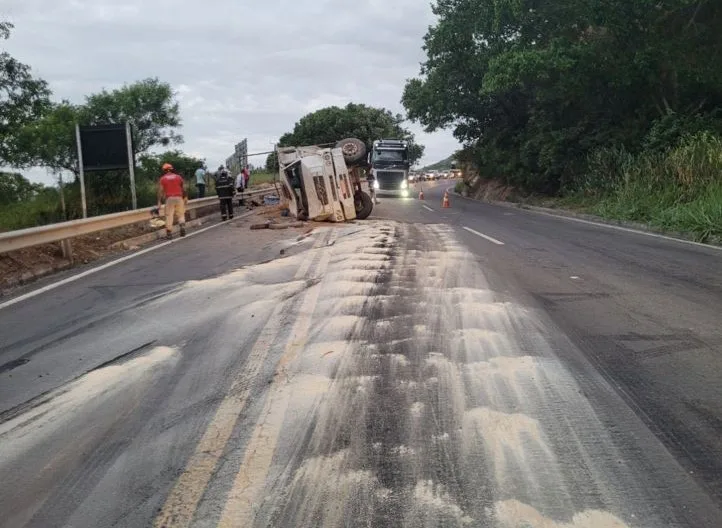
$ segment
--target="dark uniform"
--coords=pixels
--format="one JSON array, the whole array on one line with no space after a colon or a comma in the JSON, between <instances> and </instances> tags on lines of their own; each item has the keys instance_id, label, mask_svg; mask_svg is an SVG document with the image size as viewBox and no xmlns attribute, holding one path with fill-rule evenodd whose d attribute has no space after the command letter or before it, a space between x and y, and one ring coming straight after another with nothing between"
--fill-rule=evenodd
<instances>
[{"instance_id":1,"label":"dark uniform","mask_svg":"<svg viewBox=\"0 0 722 528\"><path fill-rule=\"evenodd\" d=\"M220 202L222 220L231 219L234 217L233 208L234 182L228 171L224 169L217 174L216 179L216 189Z\"/></svg>"}]
</instances>

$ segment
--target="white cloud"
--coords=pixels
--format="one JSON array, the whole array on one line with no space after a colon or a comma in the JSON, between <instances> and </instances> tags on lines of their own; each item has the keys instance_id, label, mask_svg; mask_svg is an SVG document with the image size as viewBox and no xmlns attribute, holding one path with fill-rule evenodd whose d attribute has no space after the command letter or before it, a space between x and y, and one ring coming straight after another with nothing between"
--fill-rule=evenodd
<instances>
[{"instance_id":1,"label":"white cloud","mask_svg":"<svg viewBox=\"0 0 722 528\"><path fill-rule=\"evenodd\" d=\"M32 66L37 75L49 81L56 97L81 102L85 95L148 77L156 77L173 84L182 108L184 151L206 158L212 166L228 157L239 140L248 136L250 152L265 151L305 113L327 106L357 102L403 112L400 97L406 79L416 75L423 57L422 38L434 17L426 0L357 0L353 2L337 0L208 0L182 3L174 0L69 0L4 0L4 14L16 25L10 40L5 43L10 53ZM450 132L423 134L418 126L410 125L427 149L424 161L432 162L447 156L458 147ZM46 181L45 171L32 171L32 176Z\"/></svg>"}]
</instances>

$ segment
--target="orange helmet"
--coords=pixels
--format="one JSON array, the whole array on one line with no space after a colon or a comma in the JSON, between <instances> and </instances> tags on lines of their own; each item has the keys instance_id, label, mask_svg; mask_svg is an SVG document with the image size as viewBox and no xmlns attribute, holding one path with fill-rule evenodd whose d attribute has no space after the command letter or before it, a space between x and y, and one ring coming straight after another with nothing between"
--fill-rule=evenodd
<instances>
[{"instance_id":1,"label":"orange helmet","mask_svg":"<svg viewBox=\"0 0 722 528\"><path fill-rule=\"evenodd\" d=\"M174 170L173 166L169 163L164 163L162 167L163 172L169 172Z\"/></svg>"}]
</instances>

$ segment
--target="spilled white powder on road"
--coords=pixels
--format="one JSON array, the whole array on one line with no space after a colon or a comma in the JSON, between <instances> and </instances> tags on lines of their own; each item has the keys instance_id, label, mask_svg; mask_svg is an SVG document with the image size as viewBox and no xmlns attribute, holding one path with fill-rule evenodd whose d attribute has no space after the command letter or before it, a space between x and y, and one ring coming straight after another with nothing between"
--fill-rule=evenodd
<instances>
[{"instance_id":1,"label":"spilled white powder on road","mask_svg":"<svg viewBox=\"0 0 722 528\"><path fill-rule=\"evenodd\" d=\"M540 528L629 528L629 526L615 516L602 511L590 510L574 514L570 522L557 522L544 516L531 506L512 500L498 502L495 506L495 513L499 528L523 528L527 527Z\"/></svg>"},{"instance_id":2,"label":"spilled white powder on road","mask_svg":"<svg viewBox=\"0 0 722 528\"><path fill-rule=\"evenodd\" d=\"M534 311L499 297L490 287L476 257L457 241L450 227L371 222L338 232L334 243L315 249L326 269L310 266L308 276L297 283L308 289L293 306L303 305L304 331L284 335L286 350L242 457L241 467L225 504L215 508L223 512L221 526L339 526L351 518L357 525L425 527L487 526L502 528L636 528L655 524L627 525L619 519L640 507L627 504L615 488L630 489L638 482L620 460L614 443L582 395L572 375L557 358ZM274 262L266 275L265 265L223 280L263 285L287 265ZM594 445L570 440L578 430L598 441ZM295 292L296 282L283 286ZM316 299L308 304L309 291Z\"/></svg>"},{"instance_id":3,"label":"spilled white powder on road","mask_svg":"<svg viewBox=\"0 0 722 528\"><path fill-rule=\"evenodd\" d=\"M179 357L179 351L174 348L160 346L138 356L119 363L106 366L90 372L73 381L48 395L45 402L0 425L0 458L16 456L52 434L68 422L93 409L100 407L106 402L120 394L138 390L140 385L150 382L157 373L157 367L171 367Z\"/></svg>"}]
</instances>

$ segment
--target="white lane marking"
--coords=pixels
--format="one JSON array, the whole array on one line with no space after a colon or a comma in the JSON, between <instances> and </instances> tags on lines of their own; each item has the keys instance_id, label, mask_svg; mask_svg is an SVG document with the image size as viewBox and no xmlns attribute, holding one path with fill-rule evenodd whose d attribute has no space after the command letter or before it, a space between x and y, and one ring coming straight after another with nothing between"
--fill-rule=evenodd
<instances>
[{"instance_id":1,"label":"white lane marking","mask_svg":"<svg viewBox=\"0 0 722 528\"><path fill-rule=\"evenodd\" d=\"M570 279L573 280L580 280L582 279L578 276L571 276Z\"/></svg>"},{"instance_id":2,"label":"white lane marking","mask_svg":"<svg viewBox=\"0 0 722 528\"><path fill-rule=\"evenodd\" d=\"M522 211L533 214L537 214L546 216L560 220L567 220L598 227L611 229L634 234L646 236L679 243L701 247L701 248L712 249L718 251L722 251L722 246L717 246L709 244L682 239L660 234L648 232L626 227L587 220L540 211L520 208ZM457 194L456 196L476 203L490 205L498 207L510 207L510 206L484 202Z\"/></svg>"},{"instance_id":3,"label":"white lane marking","mask_svg":"<svg viewBox=\"0 0 722 528\"><path fill-rule=\"evenodd\" d=\"M425 205L423 205L421 206L431 212L435 212L434 209L431 208Z\"/></svg>"},{"instance_id":4,"label":"white lane marking","mask_svg":"<svg viewBox=\"0 0 722 528\"><path fill-rule=\"evenodd\" d=\"M722 246L717 246L668 236L660 234L647 232L621 226L602 223L591 221L573 217L568 217L545 212L525 209L525 211L543 215L563 220L567 220L589 225L598 227L607 228L639 235L643 235L664 240L686 244L719 251L722 251Z\"/></svg>"},{"instance_id":5,"label":"white lane marking","mask_svg":"<svg viewBox=\"0 0 722 528\"><path fill-rule=\"evenodd\" d=\"M473 229L464 226L463 229L469 232L487 240L497 245L501 246L505 245L504 243L494 238L479 232Z\"/></svg>"},{"instance_id":6,"label":"white lane marking","mask_svg":"<svg viewBox=\"0 0 722 528\"><path fill-rule=\"evenodd\" d=\"M227 224L227 222L221 222L188 234L184 237L178 238L172 241L166 241L123 257L56 282L45 286L14 298L0 304L0 310L57 288L66 284L74 282L78 280L126 261L169 245L195 236L214 228ZM251 214L240 216L237 218L243 218Z\"/></svg>"},{"instance_id":7,"label":"white lane marking","mask_svg":"<svg viewBox=\"0 0 722 528\"><path fill-rule=\"evenodd\" d=\"M284 322L282 315L287 309L287 303L281 302L275 308L256 341L242 369L233 383L226 397L220 404L188 463L172 489L154 523L155 527L187 527L191 525L198 505L217 466L238 420L248 400L253 383L265 362L270 348L276 341ZM314 258L310 257L304 260L294 276L294 280L300 280L306 275ZM314 245L314 250L325 246L332 232L319 235ZM299 318L303 317L305 313L299 312Z\"/></svg>"},{"instance_id":8,"label":"white lane marking","mask_svg":"<svg viewBox=\"0 0 722 528\"><path fill-rule=\"evenodd\" d=\"M273 460L273 456L284 423L286 411L289 406L292 393L288 385L288 376L285 368L307 344L314 313L319 300L321 285L317 284L307 291L301 303L300 310L277 368L276 375L260 417L254 428L253 434L245 449L244 458L227 497L218 528L230 528L252 526L254 523L259 494L262 490ZM327 250L321 257L314 274L318 278L323 277L330 262L332 250ZM329 244L336 239L337 233L333 232Z\"/></svg>"}]
</instances>

